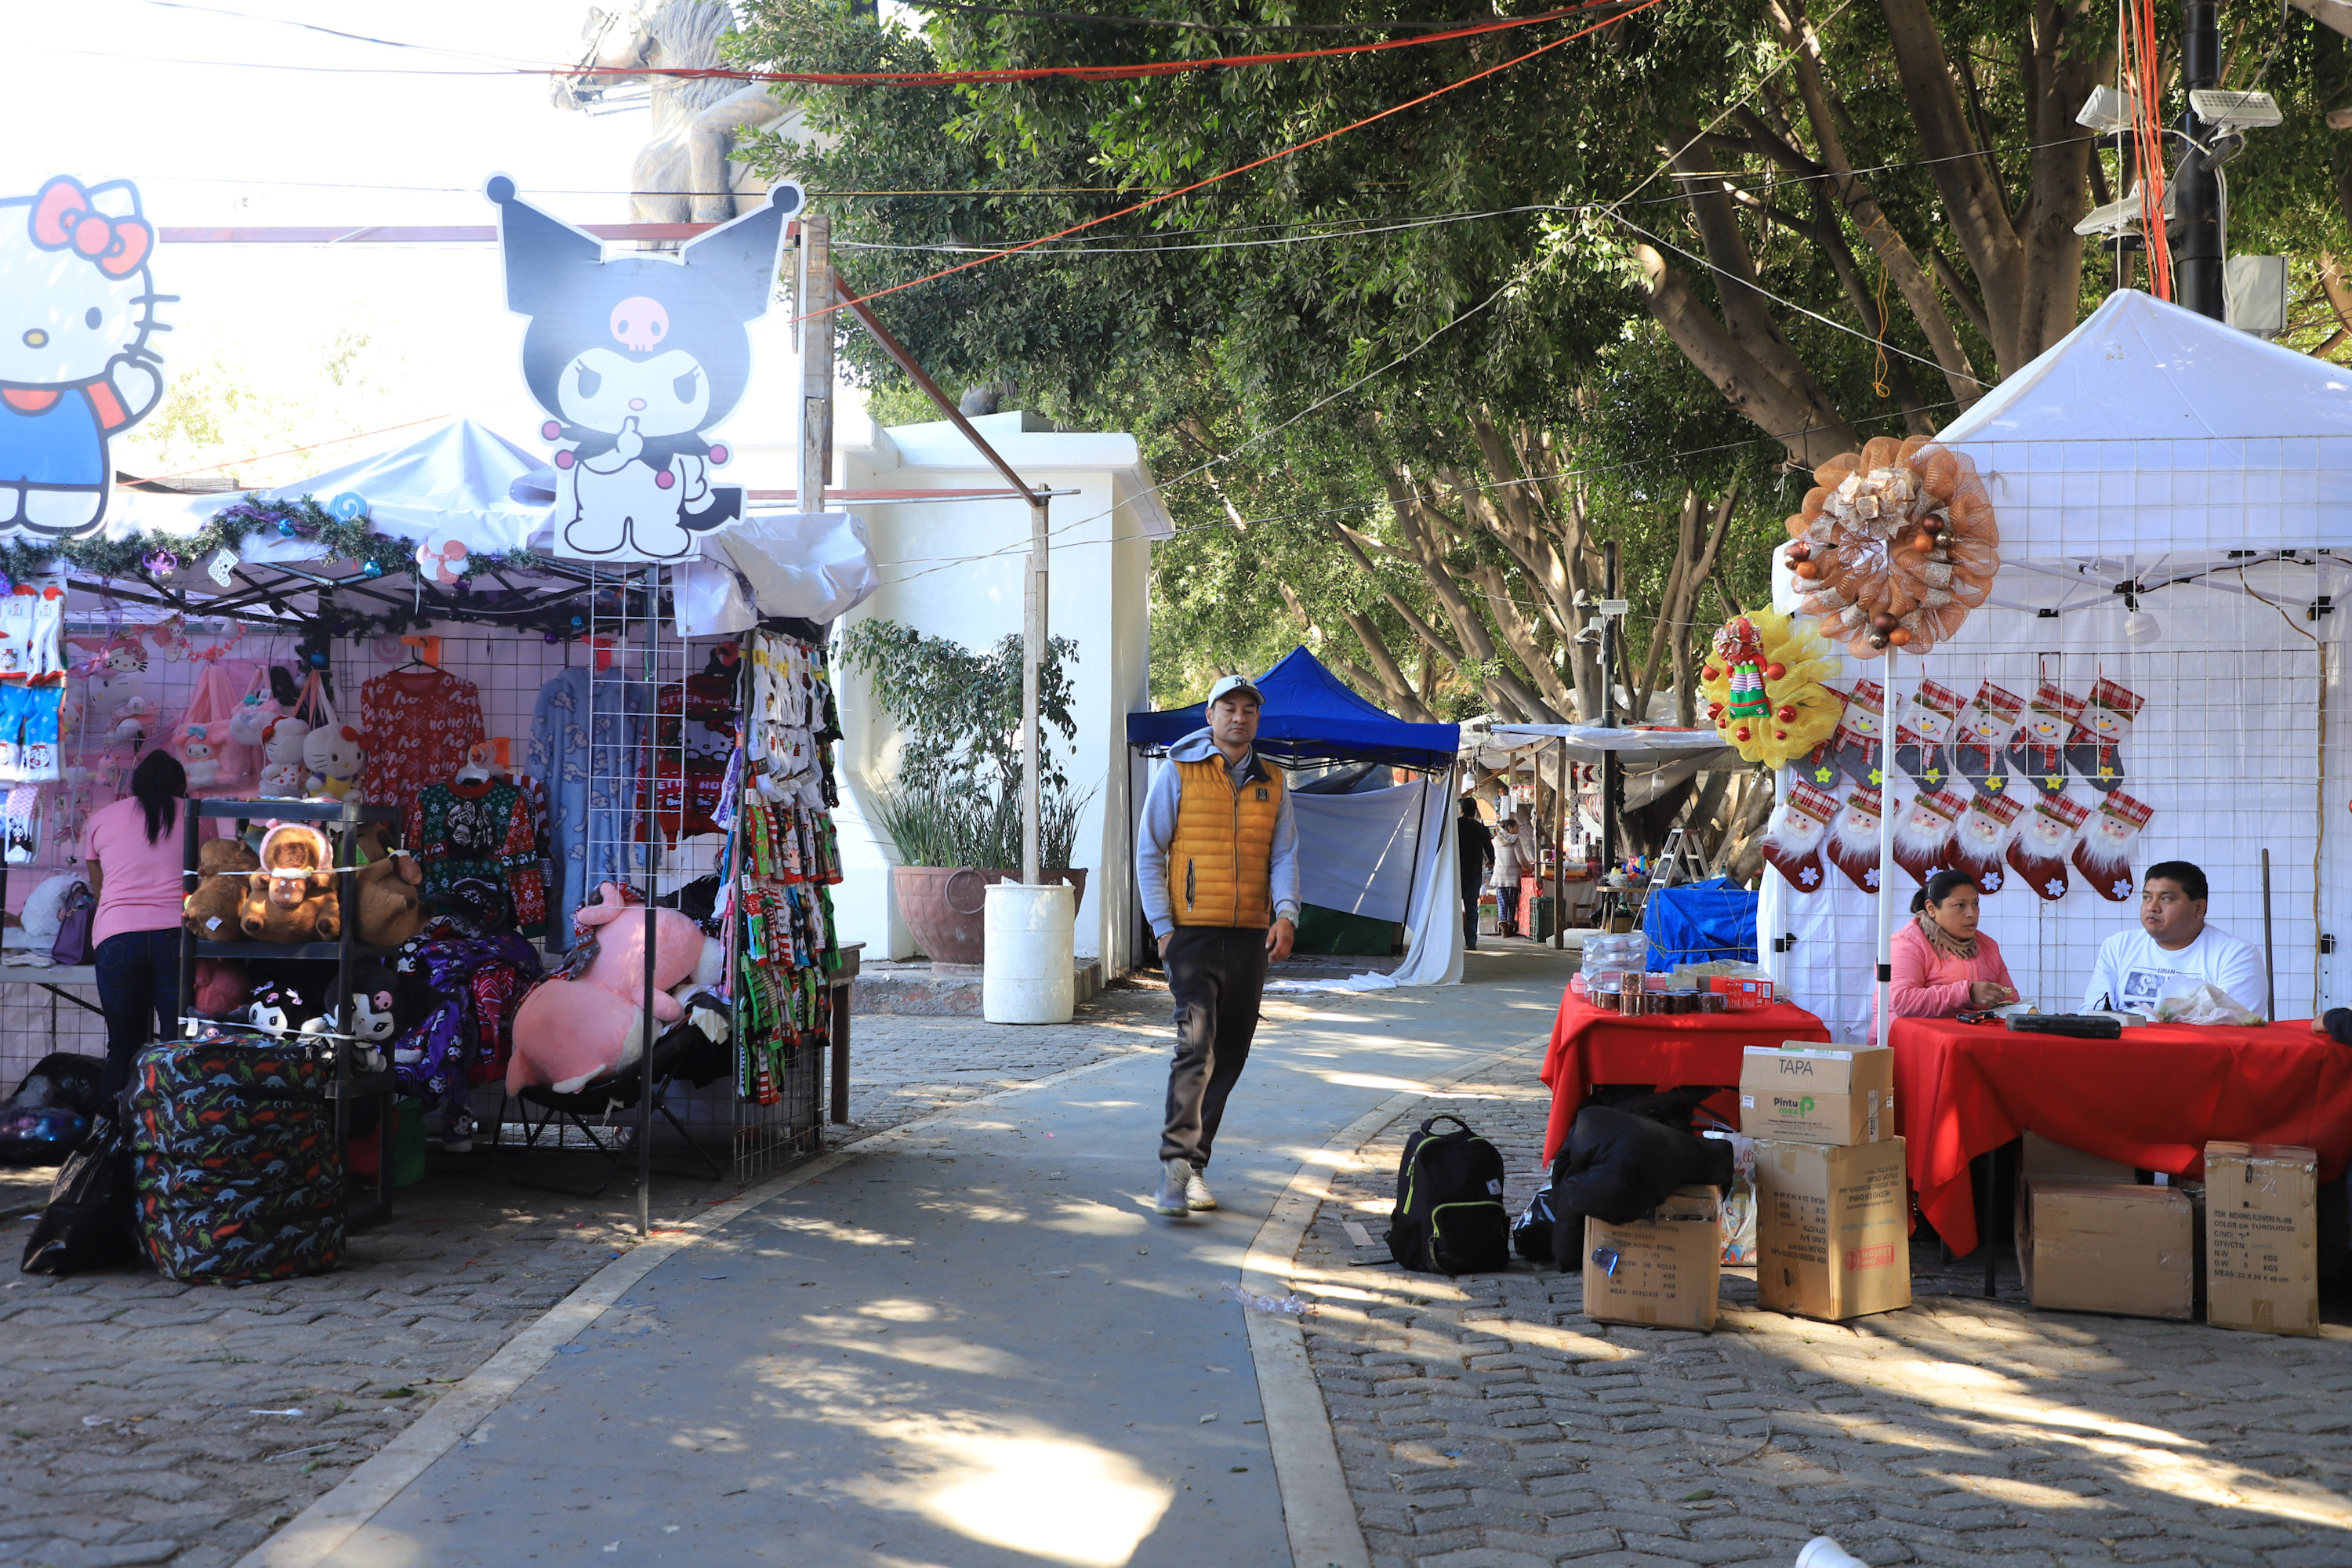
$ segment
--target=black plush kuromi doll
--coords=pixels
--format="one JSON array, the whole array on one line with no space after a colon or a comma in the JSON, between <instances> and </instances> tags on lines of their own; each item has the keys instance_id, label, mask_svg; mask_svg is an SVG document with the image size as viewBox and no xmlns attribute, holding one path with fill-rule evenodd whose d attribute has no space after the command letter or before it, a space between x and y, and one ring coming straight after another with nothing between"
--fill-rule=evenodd
<instances>
[{"instance_id":1,"label":"black plush kuromi doll","mask_svg":"<svg viewBox=\"0 0 2352 1568\"><path fill-rule=\"evenodd\" d=\"M801 186L785 181L770 188L768 204L698 237L677 251L605 255L602 241L520 200L510 179L496 175L486 191L497 205L509 310L531 319L523 344L524 375L535 399L551 416L541 434L556 446L557 503L550 518L562 554L614 559L677 560L694 552L695 536L741 516L742 489L711 485L709 470L728 458L705 434L734 411L750 379L750 323L765 314L774 295L786 219L804 205Z\"/></svg>"}]
</instances>

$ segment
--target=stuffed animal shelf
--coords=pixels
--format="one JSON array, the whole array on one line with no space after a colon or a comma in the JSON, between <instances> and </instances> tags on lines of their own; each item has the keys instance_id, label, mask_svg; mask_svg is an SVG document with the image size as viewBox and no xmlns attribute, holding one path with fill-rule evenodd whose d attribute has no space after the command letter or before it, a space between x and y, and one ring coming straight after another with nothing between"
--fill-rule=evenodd
<instances>
[{"instance_id":1,"label":"stuffed animal shelf","mask_svg":"<svg viewBox=\"0 0 2352 1568\"><path fill-rule=\"evenodd\" d=\"M627 906L619 885L607 881L574 916L575 928L595 943L583 970L549 978L531 990L516 1013L507 1084L509 1094L541 1085L569 1094L641 1058L648 1047L644 1026L646 918L644 906ZM691 919L675 910L654 911L654 994L650 1000L657 1034L684 1016L685 1008L668 991L696 974L708 940Z\"/></svg>"},{"instance_id":2,"label":"stuffed animal shelf","mask_svg":"<svg viewBox=\"0 0 2352 1568\"><path fill-rule=\"evenodd\" d=\"M262 862L254 850L238 838L215 838L203 841L199 847L199 881L184 900L184 920L187 930L200 940L237 941L244 935L239 918L251 874L258 869Z\"/></svg>"},{"instance_id":3,"label":"stuffed animal shelf","mask_svg":"<svg viewBox=\"0 0 2352 1568\"><path fill-rule=\"evenodd\" d=\"M260 867L249 874L239 912L240 926L247 939L288 944L335 940L340 934L341 920L329 842L321 830L306 823L281 823L264 835L259 854Z\"/></svg>"}]
</instances>

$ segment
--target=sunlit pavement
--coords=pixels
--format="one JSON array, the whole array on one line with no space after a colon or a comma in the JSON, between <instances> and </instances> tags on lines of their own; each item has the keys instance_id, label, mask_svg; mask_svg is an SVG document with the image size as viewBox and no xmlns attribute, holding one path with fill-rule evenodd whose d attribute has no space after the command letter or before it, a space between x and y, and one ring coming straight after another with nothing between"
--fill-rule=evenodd
<instances>
[{"instance_id":1,"label":"sunlit pavement","mask_svg":"<svg viewBox=\"0 0 2352 1568\"><path fill-rule=\"evenodd\" d=\"M1273 999L1208 1175L1224 1207L1214 1215L1171 1222L1149 1211L1166 1057L1136 1055L905 1133L796 1188L658 1267L327 1560L344 1568L529 1561L996 1564L1281 1564L1290 1557L1240 1308L1223 1293L1276 1194L1335 1131L1400 1089L1548 1028L1570 965L1549 950L1516 942L1471 956L1470 984L1434 991Z\"/></svg>"}]
</instances>

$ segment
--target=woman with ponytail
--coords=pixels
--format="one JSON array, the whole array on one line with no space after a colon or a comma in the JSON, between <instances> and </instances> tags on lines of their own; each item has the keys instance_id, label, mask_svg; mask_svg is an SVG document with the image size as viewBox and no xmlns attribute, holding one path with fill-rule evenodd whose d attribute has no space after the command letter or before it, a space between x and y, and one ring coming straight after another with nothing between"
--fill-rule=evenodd
<instances>
[{"instance_id":1,"label":"woman with ponytail","mask_svg":"<svg viewBox=\"0 0 2352 1568\"><path fill-rule=\"evenodd\" d=\"M1942 869L1932 874L1910 905L1916 918L1894 936L1891 947L1891 996L1895 1016L1938 1017L2013 1003L2019 999L1996 942L1978 931L1980 891L1968 872Z\"/></svg>"},{"instance_id":2,"label":"woman with ponytail","mask_svg":"<svg viewBox=\"0 0 2352 1568\"><path fill-rule=\"evenodd\" d=\"M91 932L96 982L109 1040L104 1095L110 1101L126 1086L134 1057L150 1040L175 1038L178 1031L179 945L184 901L184 849L181 816L188 786L184 765L168 752L156 749L140 762L131 776L129 795L90 815L81 847L87 880L96 900Z\"/></svg>"}]
</instances>

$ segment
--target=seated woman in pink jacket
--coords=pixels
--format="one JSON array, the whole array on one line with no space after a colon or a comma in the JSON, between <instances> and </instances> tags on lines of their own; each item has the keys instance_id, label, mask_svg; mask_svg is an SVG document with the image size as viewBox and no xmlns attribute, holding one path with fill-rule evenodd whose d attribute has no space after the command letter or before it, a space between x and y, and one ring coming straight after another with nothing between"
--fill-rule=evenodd
<instances>
[{"instance_id":1,"label":"seated woman in pink jacket","mask_svg":"<svg viewBox=\"0 0 2352 1568\"><path fill-rule=\"evenodd\" d=\"M1895 1016L1948 1017L1965 1010L2001 1005L2019 1000L1998 947L1991 937L1978 932L1980 891L1972 879L1962 871L1944 870L1933 874L1910 905L1916 917L1894 935L1891 945L1891 994Z\"/></svg>"}]
</instances>

